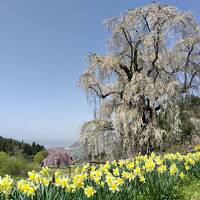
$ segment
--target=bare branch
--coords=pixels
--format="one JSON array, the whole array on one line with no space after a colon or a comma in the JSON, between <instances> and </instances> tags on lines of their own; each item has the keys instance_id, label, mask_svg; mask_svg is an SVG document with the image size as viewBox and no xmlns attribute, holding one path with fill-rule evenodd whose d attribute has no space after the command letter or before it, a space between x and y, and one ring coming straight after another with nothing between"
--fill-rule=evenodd
<instances>
[{"instance_id":1,"label":"bare branch","mask_svg":"<svg viewBox=\"0 0 200 200\"><path fill-rule=\"evenodd\" d=\"M122 28L122 32L123 32L127 42L129 45L131 50L129 51L131 51L131 55L129 56L128 56L131 60L130 67L130 71L132 75L133 73L133 64L134 66L134 70L135 72L139 71L138 68L137 58L138 50L138 46L140 45L141 41L142 41L140 37L139 36L139 40L135 42L135 46L133 48L133 40L132 42L131 37L128 31L123 27ZM135 28L134 30L136 30Z\"/></svg>"},{"instance_id":2,"label":"bare branch","mask_svg":"<svg viewBox=\"0 0 200 200\"><path fill-rule=\"evenodd\" d=\"M189 45L188 48L189 49L186 59L185 66L184 64L185 68L184 77L184 86L183 90L185 90L185 92L188 88L187 83L187 70L189 63L191 54L193 50L193 45L190 49Z\"/></svg>"},{"instance_id":3,"label":"bare branch","mask_svg":"<svg viewBox=\"0 0 200 200\"><path fill-rule=\"evenodd\" d=\"M148 20L147 20L146 16L142 15L143 18L146 24L146 26L149 32L151 32L151 31Z\"/></svg>"}]
</instances>

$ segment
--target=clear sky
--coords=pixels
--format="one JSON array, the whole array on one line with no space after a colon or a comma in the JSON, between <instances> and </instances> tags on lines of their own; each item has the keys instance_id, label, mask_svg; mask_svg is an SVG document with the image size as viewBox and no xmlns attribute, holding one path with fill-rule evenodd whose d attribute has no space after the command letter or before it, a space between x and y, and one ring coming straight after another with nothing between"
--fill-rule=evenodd
<instances>
[{"instance_id":1,"label":"clear sky","mask_svg":"<svg viewBox=\"0 0 200 200\"><path fill-rule=\"evenodd\" d=\"M119 14L127 9L145 5L152 1L142 0L0 0L0 135L30 142L34 140L47 146L66 146L74 142L78 137L78 127L84 122L92 118L92 114L89 109L84 93L76 85L80 74L84 71L85 67L84 59L87 53L94 51L100 53L105 53L105 45L108 34L101 23L105 19ZM200 0L168 0L159 2L174 5L184 10L191 10L194 14L196 18L200 21Z\"/></svg>"}]
</instances>

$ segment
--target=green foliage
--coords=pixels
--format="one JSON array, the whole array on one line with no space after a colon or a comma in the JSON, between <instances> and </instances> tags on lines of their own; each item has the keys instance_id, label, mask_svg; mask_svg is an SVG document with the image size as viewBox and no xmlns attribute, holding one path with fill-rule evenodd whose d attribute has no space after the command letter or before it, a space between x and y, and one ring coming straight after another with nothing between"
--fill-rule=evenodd
<instances>
[{"instance_id":1,"label":"green foliage","mask_svg":"<svg viewBox=\"0 0 200 200\"><path fill-rule=\"evenodd\" d=\"M191 115L191 117L198 118L200 118L200 112L199 114L200 106L200 97L192 95L190 96L188 96L186 97L188 104L187 108Z\"/></svg>"},{"instance_id":2,"label":"green foliage","mask_svg":"<svg viewBox=\"0 0 200 200\"><path fill-rule=\"evenodd\" d=\"M27 172L32 169L33 166L30 165L29 161L22 156L23 155L11 156L4 152L0 152L0 176L5 176L3 175L8 174L14 176L26 176Z\"/></svg>"},{"instance_id":3,"label":"green foliage","mask_svg":"<svg viewBox=\"0 0 200 200\"><path fill-rule=\"evenodd\" d=\"M186 181L179 185L178 189L180 194L181 194L182 198L182 200L200 200L200 189L199 191L200 185L200 179L196 178L191 178L193 179L188 178Z\"/></svg>"},{"instance_id":4,"label":"green foliage","mask_svg":"<svg viewBox=\"0 0 200 200\"><path fill-rule=\"evenodd\" d=\"M188 102L189 107L191 107L191 108L195 106L200 106L200 98L197 96L193 95L190 95L186 96L186 98Z\"/></svg>"},{"instance_id":5,"label":"green foliage","mask_svg":"<svg viewBox=\"0 0 200 200\"><path fill-rule=\"evenodd\" d=\"M172 144L181 142L181 144L187 141L189 141L191 140L191 136L193 132L195 129L195 127L191 120L192 117L196 118L200 118L199 112L200 106L200 98L197 96L191 95L187 95L180 100L179 107L179 116L180 122L179 127L181 131L181 134L180 141L172 141ZM171 125L169 114L168 112L161 112L157 115L157 119L159 127L159 128L163 129L167 132L170 133L171 129L170 123Z\"/></svg>"},{"instance_id":6,"label":"green foliage","mask_svg":"<svg viewBox=\"0 0 200 200\"><path fill-rule=\"evenodd\" d=\"M169 120L168 113L166 112L161 112L155 117L157 117L157 121L158 121L159 128L163 129L168 132L172 131L171 130L170 122L167 120Z\"/></svg>"},{"instance_id":7,"label":"green foliage","mask_svg":"<svg viewBox=\"0 0 200 200\"><path fill-rule=\"evenodd\" d=\"M34 157L34 162L40 164L42 161L47 155L47 151L46 150L42 150L42 151L37 152Z\"/></svg>"},{"instance_id":8,"label":"green foliage","mask_svg":"<svg viewBox=\"0 0 200 200\"><path fill-rule=\"evenodd\" d=\"M20 142L16 140L4 138L0 136L0 151L2 151L10 154L15 155L19 153L22 153L26 155L26 156L30 156L34 155L38 152L44 150L44 146L39 145L34 142L30 145L30 144L22 142Z\"/></svg>"},{"instance_id":9,"label":"green foliage","mask_svg":"<svg viewBox=\"0 0 200 200\"><path fill-rule=\"evenodd\" d=\"M37 163L39 163L40 159L44 158L45 152L46 152L43 146L39 145L34 142L31 145L23 142L24 141L20 142L16 140L4 138L0 136L0 176L7 174L11 175L15 177L24 176L22 177L26 176L28 171L30 170L37 169L41 166ZM32 162L33 156L35 156L34 159L37 162L35 163Z\"/></svg>"},{"instance_id":10,"label":"green foliage","mask_svg":"<svg viewBox=\"0 0 200 200\"><path fill-rule=\"evenodd\" d=\"M180 128L182 133L181 138L182 141L189 140L190 140L191 135L194 129L195 128L190 119L191 117L191 111L190 113L191 108L195 105L193 103L197 101L196 97L190 96L185 96L187 97L183 98L179 106L180 106L180 121L181 119Z\"/></svg>"}]
</instances>

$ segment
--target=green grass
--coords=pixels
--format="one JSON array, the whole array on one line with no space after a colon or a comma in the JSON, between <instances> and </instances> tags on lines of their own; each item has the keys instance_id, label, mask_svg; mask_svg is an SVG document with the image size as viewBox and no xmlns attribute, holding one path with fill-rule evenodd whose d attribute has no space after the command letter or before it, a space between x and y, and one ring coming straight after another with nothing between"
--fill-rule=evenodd
<instances>
[{"instance_id":1,"label":"green grass","mask_svg":"<svg viewBox=\"0 0 200 200\"><path fill-rule=\"evenodd\" d=\"M190 180L190 179L187 180L182 184L178 187L179 191L181 195L181 199L184 200L200 200L200 179L194 178Z\"/></svg>"}]
</instances>

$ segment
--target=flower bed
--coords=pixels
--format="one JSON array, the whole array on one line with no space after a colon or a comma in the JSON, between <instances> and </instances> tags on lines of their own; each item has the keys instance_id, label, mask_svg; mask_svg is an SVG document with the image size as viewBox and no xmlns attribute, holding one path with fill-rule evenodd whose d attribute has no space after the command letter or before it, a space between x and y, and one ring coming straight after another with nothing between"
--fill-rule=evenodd
<instances>
[{"instance_id":1,"label":"flower bed","mask_svg":"<svg viewBox=\"0 0 200 200\"><path fill-rule=\"evenodd\" d=\"M174 154L156 155L153 153L149 156L145 155L145 156L140 155L130 160L120 160L119 162L113 161L97 167L86 164L83 166L76 169L72 177L64 177L59 170L56 171L54 177L50 176L50 169L44 167L41 171L37 173L34 171L28 173L28 178L15 181L8 175L0 179L0 199L4 200L5 199L27 200L31 199L38 200L40 199L45 200L53 200L89 199L102 199L129 200L140 199L146 200L150 199L154 200L159 199L179 199L179 195L176 187L190 177L200 177L200 152L195 153L189 153L186 155L182 155L178 153Z\"/></svg>"}]
</instances>

